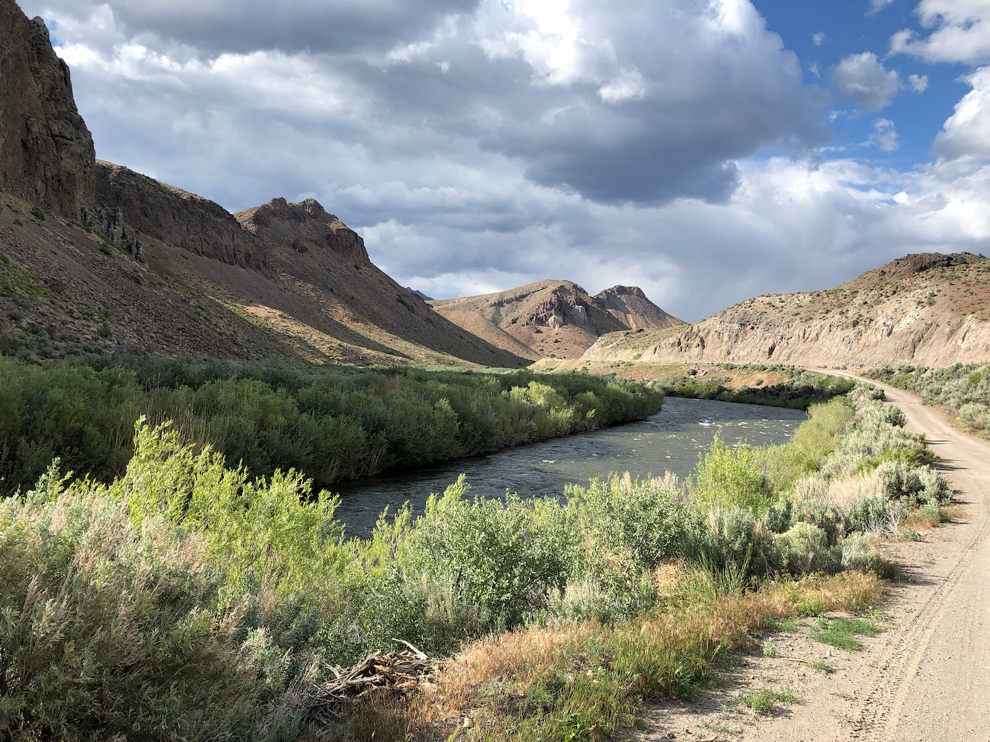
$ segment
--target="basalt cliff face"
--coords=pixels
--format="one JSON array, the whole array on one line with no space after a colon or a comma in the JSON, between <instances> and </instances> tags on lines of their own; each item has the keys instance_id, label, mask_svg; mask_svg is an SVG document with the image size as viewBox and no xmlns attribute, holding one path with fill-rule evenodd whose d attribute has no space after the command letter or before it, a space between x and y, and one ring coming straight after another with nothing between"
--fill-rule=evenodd
<instances>
[{"instance_id":1,"label":"basalt cliff face","mask_svg":"<svg viewBox=\"0 0 990 742\"><path fill-rule=\"evenodd\" d=\"M84 208L91 208L95 202L94 166L95 151L92 137L76 107L73 96L69 68L53 51L46 26L41 18L27 19L14 0L0 0L0 191L10 193L69 218L78 218Z\"/></svg>"},{"instance_id":2,"label":"basalt cliff face","mask_svg":"<svg viewBox=\"0 0 990 742\"><path fill-rule=\"evenodd\" d=\"M598 361L614 360L653 363L688 363L721 362L865 367L904 363L932 366L988 361L990 350L990 259L964 254L911 254L830 290L783 295L763 295L735 305L699 323L653 332L607 334L586 352L584 359Z\"/></svg>"},{"instance_id":3,"label":"basalt cliff face","mask_svg":"<svg viewBox=\"0 0 990 742\"><path fill-rule=\"evenodd\" d=\"M441 317L413 292L398 285L372 263L361 237L312 199L294 205L281 198L234 216L216 203L114 164L96 161L92 138L74 103L68 68L55 54L42 19L28 20L13 0L0 0L0 351L29 358L134 351L244 359L287 358L360 364L525 365L523 358L493 346Z\"/></svg>"},{"instance_id":4,"label":"basalt cliff face","mask_svg":"<svg viewBox=\"0 0 990 742\"><path fill-rule=\"evenodd\" d=\"M127 224L134 230L154 239L186 251L231 265L264 270L268 266L267 257L256 240L246 233L235 217L218 204L135 172L125 167L106 162L96 161L96 196L100 205L120 209Z\"/></svg>"},{"instance_id":5,"label":"basalt cliff face","mask_svg":"<svg viewBox=\"0 0 990 742\"><path fill-rule=\"evenodd\" d=\"M629 329L664 327L680 322L651 303L639 288L618 286L592 297L574 282L546 280L501 292L479 296L430 302L439 313L491 343L533 360L544 358L577 358L604 334Z\"/></svg>"}]
</instances>

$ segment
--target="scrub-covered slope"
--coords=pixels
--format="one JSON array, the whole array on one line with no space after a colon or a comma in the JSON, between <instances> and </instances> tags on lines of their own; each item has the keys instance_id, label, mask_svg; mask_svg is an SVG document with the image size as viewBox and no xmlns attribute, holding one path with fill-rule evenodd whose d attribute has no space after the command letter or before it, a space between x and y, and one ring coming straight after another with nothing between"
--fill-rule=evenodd
<instances>
[{"instance_id":1,"label":"scrub-covered slope","mask_svg":"<svg viewBox=\"0 0 990 742\"><path fill-rule=\"evenodd\" d=\"M700 322L656 332L611 334L602 338L583 356L589 360L613 360L667 363L725 362L868 366L902 363L945 366L960 362L985 362L990 356L990 260L978 255L965 254L910 254L830 290L781 295L764 295L742 302Z\"/></svg>"}]
</instances>

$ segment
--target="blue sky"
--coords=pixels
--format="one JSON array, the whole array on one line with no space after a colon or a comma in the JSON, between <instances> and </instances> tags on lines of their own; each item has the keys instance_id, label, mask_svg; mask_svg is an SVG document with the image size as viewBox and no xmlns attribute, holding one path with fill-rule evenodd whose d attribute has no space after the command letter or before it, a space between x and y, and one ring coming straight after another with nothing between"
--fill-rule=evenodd
<instances>
[{"instance_id":1,"label":"blue sky","mask_svg":"<svg viewBox=\"0 0 990 742\"><path fill-rule=\"evenodd\" d=\"M398 281L439 299L495 291L547 278L573 279L592 293L616 284L639 285L659 306L694 321L756 294L827 288L910 252L990 251L990 0L407 0L18 0L26 13L43 16L56 31L57 51L71 66L78 105L93 133L99 156L215 200L233 212L282 196L294 201L312 196L365 237L371 258Z\"/></svg>"},{"instance_id":2,"label":"blue sky","mask_svg":"<svg viewBox=\"0 0 990 742\"><path fill-rule=\"evenodd\" d=\"M912 29L922 34L925 30L914 13L915 3L904 0L896 0L872 13L868 0L756 0L755 7L766 18L769 28L782 36L785 46L798 54L808 84L827 84L823 77L846 56L868 52L875 53L886 69L896 71L905 82L912 75L928 77L928 85L922 94L907 89L897 94L888 106L874 113L859 113L848 99L836 101L829 110L837 116L830 123L834 137L834 144L844 156L858 149L857 156L874 159L905 170L932 160L931 146L935 136L969 86L958 78L970 69L970 65L946 62L930 63L902 54L889 54L890 40L899 30ZM889 152L863 151L862 143L870 140L875 122L881 118L892 121L897 132L899 149Z\"/></svg>"}]
</instances>

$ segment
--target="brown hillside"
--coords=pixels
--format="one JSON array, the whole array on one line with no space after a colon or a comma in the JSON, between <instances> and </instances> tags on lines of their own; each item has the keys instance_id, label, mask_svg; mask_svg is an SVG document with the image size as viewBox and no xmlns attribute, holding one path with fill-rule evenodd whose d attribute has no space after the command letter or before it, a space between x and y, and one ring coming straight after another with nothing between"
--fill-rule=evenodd
<instances>
[{"instance_id":1,"label":"brown hillside","mask_svg":"<svg viewBox=\"0 0 990 742\"><path fill-rule=\"evenodd\" d=\"M845 284L829 290L783 295L764 295L742 302L698 323L649 333L619 333L603 337L583 356L590 361L618 360L660 363L690 363L694 362L775 363L866 367L884 364L910 363L934 366L990 361L990 259L965 253L952 255L934 254L910 255L869 272Z\"/></svg>"},{"instance_id":2,"label":"brown hillside","mask_svg":"<svg viewBox=\"0 0 990 742\"><path fill-rule=\"evenodd\" d=\"M626 328L624 324L607 311L601 300L590 296L578 285L568 281L545 280L501 292L473 297L431 302L439 313L491 343L515 353L525 353L526 357L534 360L544 357L567 358L578 357L603 334Z\"/></svg>"},{"instance_id":3,"label":"brown hillside","mask_svg":"<svg viewBox=\"0 0 990 742\"><path fill-rule=\"evenodd\" d=\"M460 326L497 346L532 360L544 358L578 358L604 334L629 329L658 329L683 323L654 305L638 287L617 286L590 297L582 287L568 281L545 280L501 292L473 297L430 302L438 312Z\"/></svg>"},{"instance_id":4,"label":"brown hillside","mask_svg":"<svg viewBox=\"0 0 990 742\"><path fill-rule=\"evenodd\" d=\"M526 360L493 346L440 317L414 293L399 286L370 262L361 238L313 200L289 205L283 198L235 216L213 202L115 165L95 160L92 139L73 102L68 67L54 54L42 19L28 20L12 0L0 0L0 299L0 351L28 357L57 357L85 352L138 351L252 359L277 357L362 364L523 365Z\"/></svg>"}]
</instances>

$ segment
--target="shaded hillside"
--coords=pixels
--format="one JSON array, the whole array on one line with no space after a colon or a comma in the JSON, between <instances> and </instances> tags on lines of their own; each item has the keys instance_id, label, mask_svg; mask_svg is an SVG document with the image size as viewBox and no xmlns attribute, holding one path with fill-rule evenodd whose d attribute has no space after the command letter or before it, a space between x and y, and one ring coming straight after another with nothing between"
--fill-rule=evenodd
<instances>
[{"instance_id":1,"label":"shaded hillside","mask_svg":"<svg viewBox=\"0 0 990 742\"><path fill-rule=\"evenodd\" d=\"M213 202L110 163L96 161L92 138L73 101L68 67L54 54L42 19L28 20L12 0L0 0L0 258L0 350L26 357L59 357L81 353L135 351L249 359L276 357L350 363L520 366L525 360L490 345L439 316L412 291L402 288L371 263L361 238L312 200L294 206L281 199L235 216Z\"/></svg>"},{"instance_id":2,"label":"shaded hillside","mask_svg":"<svg viewBox=\"0 0 990 742\"><path fill-rule=\"evenodd\" d=\"M641 328L665 327L680 322L651 303L639 288L618 286L591 297L582 287L568 281L545 280L501 292L479 296L431 302L437 312L464 328L495 345L533 360L544 358L576 358L595 343L601 335L634 327Z\"/></svg>"},{"instance_id":3,"label":"shaded hillside","mask_svg":"<svg viewBox=\"0 0 990 742\"><path fill-rule=\"evenodd\" d=\"M990 351L990 259L965 253L908 255L830 290L783 295L766 295L747 300L695 324L646 333L619 333L603 337L583 356L589 360L617 360L662 363L718 362L869 366L891 363L913 363L935 366L988 360Z\"/></svg>"}]
</instances>

